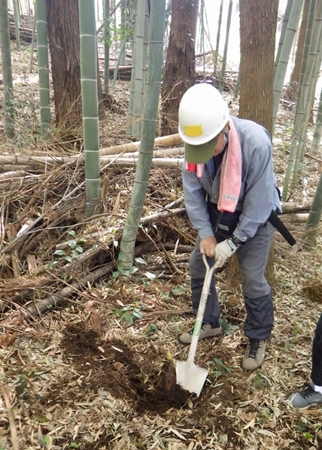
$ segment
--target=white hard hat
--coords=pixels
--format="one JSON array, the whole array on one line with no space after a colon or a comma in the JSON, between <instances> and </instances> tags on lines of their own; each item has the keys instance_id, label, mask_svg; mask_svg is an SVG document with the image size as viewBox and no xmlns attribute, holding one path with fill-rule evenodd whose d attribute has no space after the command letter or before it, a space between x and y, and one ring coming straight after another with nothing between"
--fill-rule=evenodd
<instances>
[{"instance_id":1,"label":"white hard hat","mask_svg":"<svg viewBox=\"0 0 322 450\"><path fill-rule=\"evenodd\" d=\"M185 158L187 162L196 163L204 163L210 160L213 154L217 135L222 131L228 120L229 116L228 106L219 91L214 87L207 83L202 83L193 86L186 91L181 100L179 107L178 117L179 121L179 133L182 139L185 143Z\"/></svg>"}]
</instances>

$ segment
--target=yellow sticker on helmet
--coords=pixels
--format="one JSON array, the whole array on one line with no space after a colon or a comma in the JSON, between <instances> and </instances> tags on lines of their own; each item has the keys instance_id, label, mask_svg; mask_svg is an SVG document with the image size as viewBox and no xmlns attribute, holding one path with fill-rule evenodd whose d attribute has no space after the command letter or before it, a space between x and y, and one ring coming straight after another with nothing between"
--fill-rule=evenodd
<instances>
[{"instance_id":1,"label":"yellow sticker on helmet","mask_svg":"<svg viewBox=\"0 0 322 450\"><path fill-rule=\"evenodd\" d=\"M185 128L184 128L186 136L193 137L202 136L203 134L203 132L202 125L196 125L192 126L185 126Z\"/></svg>"}]
</instances>

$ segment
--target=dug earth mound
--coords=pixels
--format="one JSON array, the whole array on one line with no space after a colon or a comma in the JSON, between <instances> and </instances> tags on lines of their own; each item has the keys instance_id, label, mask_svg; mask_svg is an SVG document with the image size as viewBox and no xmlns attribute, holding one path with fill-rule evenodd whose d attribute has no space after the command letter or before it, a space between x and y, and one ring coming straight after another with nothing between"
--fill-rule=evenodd
<instances>
[{"instance_id":1,"label":"dug earth mound","mask_svg":"<svg viewBox=\"0 0 322 450\"><path fill-rule=\"evenodd\" d=\"M138 414L155 413L162 414L170 408L180 409L184 407L191 395L176 384L175 370L171 363L165 361L161 368L157 361L155 352L150 351L139 355L130 348L127 344L120 340L102 341L98 334L92 330L86 331L83 323L66 326L65 335L61 342L61 347L68 363L72 364L82 379L82 390L93 392L100 390L108 391L114 397L131 403L133 408ZM53 392L51 388L51 396Z\"/></svg>"}]
</instances>

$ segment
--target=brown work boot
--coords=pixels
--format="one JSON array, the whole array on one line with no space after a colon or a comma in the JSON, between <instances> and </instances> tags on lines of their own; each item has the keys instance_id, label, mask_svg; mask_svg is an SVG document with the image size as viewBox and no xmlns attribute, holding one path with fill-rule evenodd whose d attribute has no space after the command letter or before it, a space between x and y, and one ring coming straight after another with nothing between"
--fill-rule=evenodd
<instances>
[{"instance_id":1,"label":"brown work boot","mask_svg":"<svg viewBox=\"0 0 322 450\"><path fill-rule=\"evenodd\" d=\"M222 329L220 325L213 327L209 324L203 324L199 334L198 341L203 340L201 339L212 338L217 336L222 333ZM188 331L183 333L179 338L180 343L187 345L191 343L193 331L193 327L192 329Z\"/></svg>"},{"instance_id":2,"label":"brown work boot","mask_svg":"<svg viewBox=\"0 0 322 450\"><path fill-rule=\"evenodd\" d=\"M266 342L265 340L261 340L249 339L249 342L247 346L246 352L242 361L242 368L246 370L254 370L261 366L263 362L265 354Z\"/></svg>"}]
</instances>

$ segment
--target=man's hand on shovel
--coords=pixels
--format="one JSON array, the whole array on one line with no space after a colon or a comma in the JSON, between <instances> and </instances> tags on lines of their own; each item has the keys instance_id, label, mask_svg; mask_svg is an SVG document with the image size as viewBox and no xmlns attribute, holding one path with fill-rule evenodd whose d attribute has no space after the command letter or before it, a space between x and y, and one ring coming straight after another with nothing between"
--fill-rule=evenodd
<instances>
[{"instance_id":1,"label":"man's hand on shovel","mask_svg":"<svg viewBox=\"0 0 322 450\"><path fill-rule=\"evenodd\" d=\"M210 258L215 256L215 250L217 243L217 241L215 237L214 236L210 236L201 240L200 241L200 253L203 255L205 255Z\"/></svg>"}]
</instances>

